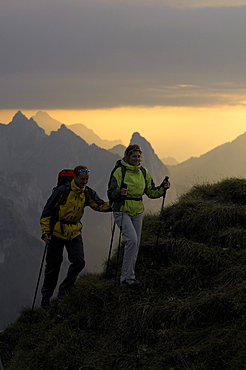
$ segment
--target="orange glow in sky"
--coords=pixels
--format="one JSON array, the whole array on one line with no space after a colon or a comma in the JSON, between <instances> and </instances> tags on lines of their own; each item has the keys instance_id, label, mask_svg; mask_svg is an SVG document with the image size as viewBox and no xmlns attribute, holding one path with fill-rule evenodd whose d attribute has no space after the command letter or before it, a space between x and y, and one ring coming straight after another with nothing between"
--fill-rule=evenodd
<instances>
[{"instance_id":1,"label":"orange glow in sky","mask_svg":"<svg viewBox=\"0 0 246 370\"><path fill-rule=\"evenodd\" d=\"M232 141L245 132L246 124L246 108L242 106L224 106L222 107L193 108L185 107L178 107L132 108L128 107L98 110L45 110L51 117L67 125L77 123L82 123L88 128L93 130L100 138L112 140L121 139L123 144L127 146L134 132L139 132L152 146L159 158L170 157L174 157L177 161L181 162L193 156L197 157L222 144ZM14 110L0 110L0 123L9 123L18 109ZM29 118L37 113L38 110L21 110L25 116Z\"/></svg>"}]
</instances>

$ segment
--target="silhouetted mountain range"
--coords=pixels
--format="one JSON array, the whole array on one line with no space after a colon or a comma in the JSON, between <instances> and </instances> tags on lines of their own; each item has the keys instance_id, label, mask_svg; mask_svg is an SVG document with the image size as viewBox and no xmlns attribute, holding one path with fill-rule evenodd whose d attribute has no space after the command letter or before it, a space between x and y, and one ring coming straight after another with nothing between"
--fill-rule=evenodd
<instances>
[{"instance_id":1,"label":"silhouetted mountain range","mask_svg":"<svg viewBox=\"0 0 246 370\"><path fill-rule=\"evenodd\" d=\"M124 145L120 144L118 145L117 145L112 148L108 149L111 152L115 154L117 154L121 157L125 156L124 155L124 152L126 148Z\"/></svg>"},{"instance_id":2,"label":"silhouetted mountain range","mask_svg":"<svg viewBox=\"0 0 246 370\"><path fill-rule=\"evenodd\" d=\"M0 203L1 209L0 230L1 235L0 252L0 266L3 273L0 286L0 295L6 298L6 304L1 314L2 320L1 325L14 319L21 305L30 304L33 294L43 250L43 243L40 239L39 217L46 201L57 181L57 174L63 168L73 168L79 164L85 164L92 170L89 185L97 191L99 195L106 200L106 193L109 176L115 163L123 154L125 148L121 143L107 150L94 144L90 145L84 139L77 135L66 126L57 122L57 131L51 131L50 136L37 124L33 118L27 119L19 110L8 125L0 124ZM176 200L179 195L191 188L194 184L206 182L216 182L227 177L245 177L246 133L229 143L224 144L197 158L192 158L175 166L165 166L155 153L150 143L136 131L132 136L130 143L137 143L142 146L144 157L143 165L147 167L158 185L166 175L170 175L171 185L165 204L169 204ZM86 271L100 271L103 263L107 257L113 221L111 214L101 214L87 208L83 220L83 234L86 258ZM161 200L150 200L145 196L145 203L146 211L156 212L160 210Z\"/></svg>"},{"instance_id":3,"label":"silhouetted mountain range","mask_svg":"<svg viewBox=\"0 0 246 370\"><path fill-rule=\"evenodd\" d=\"M62 124L57 131L52 131L49 136L32 118L27 119L19 110L9 124L0 124L0 196L4 213L0 221L1 238L0 251L0 259L1 271L11 271L11 279L7 273L1 281L0 290L0 295L6 297L4 313L0 314L5 320L0 325L14 319L14 311L16 315L21 305L31 304L30 299L33 295L39 268L37 264L41 261L44 245L40 238L41 234L39 220L43 207L57 181L57 173L64 168L73 168L79 164L86 164L91 170L90 180L88 185L95 189L100 197L107 200L106 194L109 177L112 169L120 156L94 144L90 145L84 140ZM85 271L100 271L103 263L107 257L111 234L113 219L111 214L104 214L93 211L87 206L83 220L83 236L85 248L86 267ZM148 167L157 185L169 172L165 166L156 155L150 144L138 133L134 133L130 142L136 142L141 145L145 154L145 160L142 164ZM154 211L160 211L161 199L156 201L146 199L146 209ZM169 195L169 202L175 195L174 186ZM6 292L6 288L10 284L10 296ZM15 222L5 222L15 216ZM30 284L23 284L27 276ZM20 269L16 268L19 260ZM10 314L6 317L5 312Z\"/></svg>"},{"instance_id":4,"label":"silhouetted mountain range","mask_svg":"<svg viewBox=\"0 0 246 370\"><path fill-rule=\"evenodd\" d=\"M69 129L82 138L89 144L95 144L100 147L106 149L112 148L114 146L122 144L122 140L115 140L111 141L102 139L90 129L88 129L85 125L81 123L66 125ZM45 130L46 134L50 134L52 130L53 131L57 131L60 127L62 123L50 117L46 112L40 111L36 113L36 115L32 117L35 121L41 127Z\"/></svg>"},{"instance_id":5,"label":"silhouetted mountain range","mask_svg":"<svg viewBox=\"0 0 246 370\"><path fill-rule=\"evenodd\" d=\"M244 178L246 177L246 167L245 163L246 153L246 132L232 141L219 146L199 157L193 157L175 166L168 166L171 174L172 182L175 183L177 191L179 194L188 190L195 184L208 183L213 183L225 178L239 177Z\"/></svg>"},{"instance_id":6,"label":"silhouetted mountain range","mask_svg":"<svg viewBox=\"0 0 246 370\"><path fill-rule=\"evenodd\" d=\"M179 162L173 157L166 157L161 159L164 164L167 165L177 165Z\"/></svg>"}]
</instances>

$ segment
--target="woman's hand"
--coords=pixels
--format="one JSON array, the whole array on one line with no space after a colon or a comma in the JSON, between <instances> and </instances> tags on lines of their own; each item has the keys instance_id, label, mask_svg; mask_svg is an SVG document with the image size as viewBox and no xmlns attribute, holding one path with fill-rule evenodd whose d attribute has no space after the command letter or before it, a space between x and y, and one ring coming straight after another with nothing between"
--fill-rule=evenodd
<instances>
[{"instance_id":1,"label":"woman's hand","mask_svg":"<svg viewBox=\"0 0 246 370\"><path fill-rule=\"evenodd\" d=\"M167 176L166 176L160 186L166 189L169 189L170 187L169 177Z\"/></svg>"},{"instance_id":2,"label":"woman's hand","mask_svg":"<svg viewBox=\"0 0 246 370\"><path fill-rule=\"evenodd\" d=\"M165 181L162 185L165 189L169 189L170 187L170 183L168 180L166 183Z\"/></svg>"}]
</instances>

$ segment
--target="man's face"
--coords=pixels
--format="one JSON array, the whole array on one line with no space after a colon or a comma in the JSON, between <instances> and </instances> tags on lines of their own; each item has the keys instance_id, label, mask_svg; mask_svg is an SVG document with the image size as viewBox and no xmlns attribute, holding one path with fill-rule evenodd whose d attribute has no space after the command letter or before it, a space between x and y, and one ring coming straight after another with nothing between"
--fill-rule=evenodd
<instances>
[{"instance_id":1,"label":"man's face","mask_svg":"<svg viewBox=\"0 0 246 370\"><path fill-rule=\"evenodd\" d=\"M79 175L74 177L75 184L79 187L82 188L84 188L88 182L89 178L89 172L83 172L85 173L81 172L83 173L79 173Z\"/></svg>"}]
</instances>

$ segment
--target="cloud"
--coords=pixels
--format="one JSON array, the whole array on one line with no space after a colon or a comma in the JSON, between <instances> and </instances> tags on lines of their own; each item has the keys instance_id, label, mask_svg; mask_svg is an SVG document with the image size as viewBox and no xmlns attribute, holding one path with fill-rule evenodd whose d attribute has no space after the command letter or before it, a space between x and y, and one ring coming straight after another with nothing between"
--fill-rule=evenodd
<instances>
[{"instance_id":1,"label":"cloud","mask_svg":"<svg viewBox=\"0 0 246 370\"><path fill-rule=\"evenodd\" d=\"M172 9L170 1L106 1L52 0L15 2L11 0L1 6L0 20L2 37L0 45L1 51L0 71L1 75L0 109L13 109L18 107L28 109L83 109L125 106L148 106L175 105L194 106L241 102L245 101L246 79L244 71L246 59L245 45L246 21L246 7L219 7L223 5L232 5L232 1L188 1L190 7L200 3L201 8L177 9L183 1L172 1ZM233 0L233 5L245 5L246 1ZM216 8L209 7L216 4Z\"/></svg>"}]
</instances>

